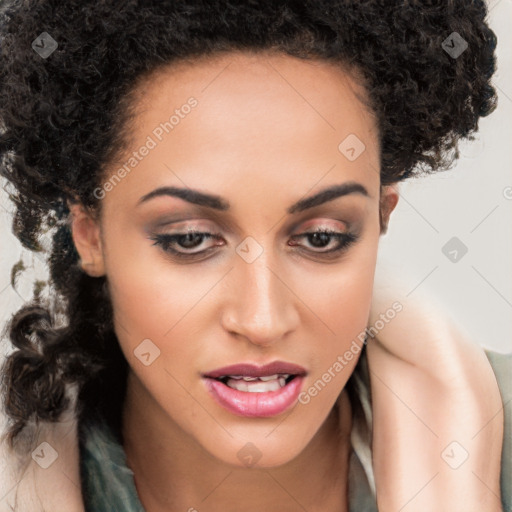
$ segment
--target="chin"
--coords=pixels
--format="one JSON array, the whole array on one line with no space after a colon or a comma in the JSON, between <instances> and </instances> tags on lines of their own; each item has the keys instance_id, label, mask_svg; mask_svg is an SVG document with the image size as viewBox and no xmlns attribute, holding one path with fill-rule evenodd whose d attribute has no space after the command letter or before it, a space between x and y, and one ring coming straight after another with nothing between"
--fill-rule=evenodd
<instances>
[{"instance_id":1,"label":"chin","mask_svg":"<svg viewBox=\"0 0 512 512\"><path fill-rule=\"evenodd\" d=\"M278 467L289 463L303 451L307 444L307 440L301 440L299 436L294 435L293 438L284 434L280 435L276 432L271 433L272 429L266 429L264 433L260 433L253 436L236 437L232 438L222 446L219 443L214 446L205 446L212 456L226 464L240 468L256 468L261 469Z\"/></svg>"}]
</instances>

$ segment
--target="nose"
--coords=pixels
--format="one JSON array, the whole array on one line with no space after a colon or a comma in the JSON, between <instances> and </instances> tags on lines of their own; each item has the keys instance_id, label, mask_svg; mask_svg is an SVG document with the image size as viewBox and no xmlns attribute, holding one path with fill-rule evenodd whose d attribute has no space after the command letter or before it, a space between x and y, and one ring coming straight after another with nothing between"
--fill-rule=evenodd
<instances>
[{"instance_id":1,"label":"nose","mask_svg":"<svg viewBox=\"0 0 512 512\"><path fill-rule=\"evenodd\" d=\"M264 253L251 264L239 259L230 275L229 292L230 299L226 304L222 316L222 326L229 332L245 338L252 343L261 346L271 346L296 329L299 322L299 316L296 306L298 301L284 275L273 264L274 270L269 266L270 262Z\"/></svg>"}]
</instances>

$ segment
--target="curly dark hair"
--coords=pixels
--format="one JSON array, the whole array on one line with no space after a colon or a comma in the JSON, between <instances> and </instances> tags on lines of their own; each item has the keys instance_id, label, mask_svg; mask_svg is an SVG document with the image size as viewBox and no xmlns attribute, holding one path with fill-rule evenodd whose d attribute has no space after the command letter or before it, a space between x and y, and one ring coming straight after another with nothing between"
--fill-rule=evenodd
<instances>
[{"instance_id":1,"label":"curly dark hair","mask_svg":"<svg viewBox=\"0 0 512 512\"><path fill-rule=\"evenodd\" d=\"M80 268L79 257L71 237L68 201L81 203L96 215L102 204L93 193L105 177L105 168L128 147L132 112L130 94L136 84L161 67L177 61L236 51L278 52L302 59L320 59L358 72L379 126L381 186L449 168L458 156L457 145L462 138L472 139L480 117L492 113L498 100L490 81L495 69L496 36L487 24L487 6L481 0L285 0L277 2L266 0L125 0L116 3L105 0L15 0L2 4L0 16L0 172L14 187L9 194L16 207L12 230L25 248L40 252L42 233L52 233L52 246L47 255L49 294L44 298L38 285L30 301L12 315L4 332L14 347L2 367L3 405L9 419L8 438L11 448L16 448L19 435L30 422L57 421L70 405L69 389L76 389L76 412L79 418L100 413L118 430L128 367L114 332L107 277L90 277ZM32 46L35 39L45 31L59 46L45 58ZM454 55L456 44L465 50ZM13 286L19 267L12 271Z\"/></svg>"}]
</instances>

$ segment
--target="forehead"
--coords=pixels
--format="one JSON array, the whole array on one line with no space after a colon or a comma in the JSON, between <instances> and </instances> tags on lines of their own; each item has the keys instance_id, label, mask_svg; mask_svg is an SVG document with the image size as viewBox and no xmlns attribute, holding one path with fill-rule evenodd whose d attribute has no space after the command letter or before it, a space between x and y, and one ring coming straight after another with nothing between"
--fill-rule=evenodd
<instances>
[{"instance_id":1,"label":"forehead","mask_svg":"<svg viewBox=\"0 0 512 512\"><path fill-rule=\"evenodd\" d=\"M129 126L130 152L109 168L111 175L121 163L127 163L131 153L144 146L151 147L130 169L129 175L116 186L110 198L123 194L134 205L143 193L163 184L175 184L198 188L215 188L215 192L223 195L223 188L239 179L256 188L267 183L274 189L288 191L290 197L301 196L327 173L330 179L322 185L355 179L374 192L379 186L379 152L376 119L363 102L367 93L355 76L338 66L321 61L299 59L281 54L249 53L238 52L193 60L163 67L141 80L132 92L131 101L136 113Z\"/></svg>"}]
</instances>

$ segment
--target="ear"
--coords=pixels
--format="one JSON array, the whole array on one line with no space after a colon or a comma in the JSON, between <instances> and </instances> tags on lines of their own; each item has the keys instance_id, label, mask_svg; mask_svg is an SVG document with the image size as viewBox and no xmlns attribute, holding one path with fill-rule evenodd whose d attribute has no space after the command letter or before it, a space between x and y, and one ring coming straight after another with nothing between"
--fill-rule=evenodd
<instances>
[{"instance_id":1,"label":"ear","mask_svg":"<svg viewBox=\"0 0 512 512\"><path fill-rule=\"evenodd\" d=\"M72 236L76 249L80 256L80 264L83 270L91 276L96 277L104 275L105 271L99 221L93 218L92 214L85 209L81 203L70 203L68 200L68 205L71 215L71 224L70 224Z\"/></svg>"},{"instance_id":2,"label":"ear","mask_svg":"<svg viewBox=\"0 0 512 512\"><path fill-rule=\"evenodd\" d=\"M380 223L381 235L386 233L387 231L390 215L398 203L399 197L398 189L396 183L391 185L383 186L380 191L380 200L379 217Z\"/></svg>"}]
</instances>

